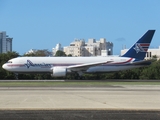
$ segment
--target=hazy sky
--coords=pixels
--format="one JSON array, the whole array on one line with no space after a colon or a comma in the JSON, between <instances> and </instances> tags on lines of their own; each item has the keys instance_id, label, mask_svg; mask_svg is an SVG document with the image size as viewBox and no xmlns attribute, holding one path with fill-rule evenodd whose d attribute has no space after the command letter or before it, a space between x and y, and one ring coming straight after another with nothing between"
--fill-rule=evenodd
<instances>
[{"instance_id":1,"label":"hazy sky","mask_svg":"<svg viewBox=\"0 0 160 120\"><path fill-rule=\"evenodd\" d=\"M63 47L64 46L68 46L75 38L79 39L83 39L87 42L89 38L94 38L98 40L101 38L106 38L108 42L113 42L114 45L113 50L115 55L119 55L123 45L129 48L149 29L155 29L156 31L151 44L151 48L156 48L160 46L160 0L0 0L0 31L6 31L8 36L13 38L13 51L23 54L31 49L46 49L50 50L55 47L57 43L61 43Z\"/></svg>"}]
</instances>

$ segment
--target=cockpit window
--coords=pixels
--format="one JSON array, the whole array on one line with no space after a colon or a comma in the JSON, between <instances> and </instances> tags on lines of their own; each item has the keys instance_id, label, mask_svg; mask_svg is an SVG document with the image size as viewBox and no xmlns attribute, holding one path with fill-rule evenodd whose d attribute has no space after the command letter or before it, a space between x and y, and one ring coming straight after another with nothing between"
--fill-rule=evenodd
<instances>
[{"instance_id":1,"label":"cockpit window","mask_svg":"<svg viewBox=\"0 0 160 120\"><path fill-rule=\"evenodd\" d=\"M12 61L8 61L7 63L12 63Z\"/></svg>"}]
</instances>

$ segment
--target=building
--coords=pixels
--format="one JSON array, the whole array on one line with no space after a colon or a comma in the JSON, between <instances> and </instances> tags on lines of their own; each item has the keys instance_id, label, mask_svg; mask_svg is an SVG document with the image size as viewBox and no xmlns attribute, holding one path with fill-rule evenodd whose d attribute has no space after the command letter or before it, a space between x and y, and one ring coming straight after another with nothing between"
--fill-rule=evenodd
<instances>
[{"instance_id":1,"label":"building","mask_svg":"<svg viewBox=\"0 0 160 120\"><path fill-rule=\"evenodd\" d=\"M49 51L47 50L49 49L44 49L40 50L36 49L30 49L29 51L24 54L26 55L30 55L43 56L52 56L51 52Z\"/></svg>"},{"instance_id":2,"label":"building","mask_svg":"<svg viewBox=\"0 0 160 120\"><path fill-rule=\"evenodd\" d=\"M63 49L60 43L58 43L55 48L52 48L53 57L54 56L55 56L57 51L59 51L57 50L63 51Z\"/></svg>"},{"instance_id":3,"label":"building","mask_svg":"<svg viewBox=\"0 0 160 120\"><path fill-rule=\"evenodd\" d=\"M5 31L1 31L3 32L0 32L0 53L7 53L8 51L11 52L12 50L12 39L14 38L9 38L8 35L7 36Z\"/></svg>"},{"instance_id":4,"label":"building","mask_svg":"<svg viewBox=\"0 0 160 120\"><path fill-rule=\"evenodd\" d=\"M26 55L29 54L35 54L37 51L37 49L30 49L29 51L25 53Z\"/></svg>"},{"instance_id":5,"label":"building","mask_svg":"<svg viewBox=\"0 0 160 120\"><path fill-rule=\"evenodd\" d=\"M102 56L113 55L113 43L109 42L108 41L107 43L105 38L102 38L98 41L97 41L94 39L88 39L88 44L87 42L86 44L84 39L77 39L71 43L70 42L70 46L63 47L65 48L63 50L66 54L67 55L71 54L73 56Z\"/></svg>"},{"instance_id":6,"label":"building","mask_svg":"<svg viewBox=\"0 0 160 120\"><path fill-rule=\"evenodd\" d=\"M63 50L67 56L68 55L71 54L73 56L84 56L84 50L85 42L82 38L81 40L75 40L74 42L70 43L70 46L67 46L63 48Z\"/></svg>"},{"instance_id":7,"label":"building","mask_svg":"<svg viewBox=\"0 0 160 120\"><path fill-rule=\"evenodd\" d=\"M148 53L147 51L145 59L152 59L153 57L157 57L157 59L160 59L160 45L159 48L156 48L148 49ZM129 49L125 49L121 50L121 55L125 54L128 50Z\"/></svg>"}]
</instances>

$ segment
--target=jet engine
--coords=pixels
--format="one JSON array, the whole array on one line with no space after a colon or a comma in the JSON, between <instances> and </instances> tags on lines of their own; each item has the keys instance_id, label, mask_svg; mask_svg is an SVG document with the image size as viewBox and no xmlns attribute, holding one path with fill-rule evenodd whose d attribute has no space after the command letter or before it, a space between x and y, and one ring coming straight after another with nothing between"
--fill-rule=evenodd
<instances>
[{"instance_id":1,"label":"jet engine","mask_svg":"<svg viewBox=\"0 0 160 120\"><path fill-rule=\"evenodd\" d=\"M52 69L53 74L50 75L53 77L65 77L67 72L67 69L63 67L53 67L53 71Z\"/></svg>"}]
</instances>

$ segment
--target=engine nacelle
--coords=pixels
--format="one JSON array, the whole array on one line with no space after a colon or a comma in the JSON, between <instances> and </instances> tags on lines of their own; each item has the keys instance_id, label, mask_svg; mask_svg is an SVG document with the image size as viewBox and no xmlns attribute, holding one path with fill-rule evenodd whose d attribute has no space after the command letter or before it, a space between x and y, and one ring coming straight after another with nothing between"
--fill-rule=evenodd
<instances>
[{"instance_id":1,"label":"engine nacelle","mask_svg":"<svg viewBox=\"0 0 160 120\"><path fill-rule=\"evenodd\" d=\"M53 71L52 69L53 74L50 75L53 77L65 77L67 72L67 69L63 67L53 67Z\"/></svg>"}]
</instances>

